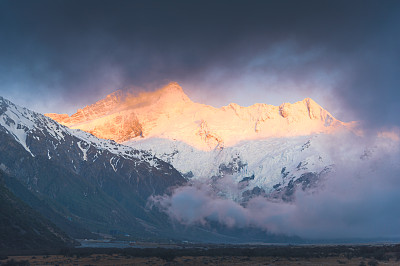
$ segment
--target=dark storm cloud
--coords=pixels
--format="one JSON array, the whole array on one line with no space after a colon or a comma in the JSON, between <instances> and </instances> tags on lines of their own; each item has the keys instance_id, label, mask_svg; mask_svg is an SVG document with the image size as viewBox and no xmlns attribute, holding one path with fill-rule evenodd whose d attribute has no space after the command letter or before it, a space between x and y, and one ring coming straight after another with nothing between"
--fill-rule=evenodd
<instances>
[{"instance_id":1,"label":"dark storm cloud","mask_svg":"<svg viewBox=\"0 0 400 266\"><path fill-rule=\"evenodd\" d=\"M34 105L40 110L53 108L60 112L66 102L75 108L101 98L112 89L135 85L146 89L155 87L172 79L197 90L204 88L204 95L225 95L228 87L240 80L259 80L257 89L267 92L274 89L271 84L281 85L290 94L303 91L311 97L317 90L328 90L324 94L335 98L331 107L340 110L345 110L347 119L367 120L368 125L400 125L398 117L399 79L400 35L398 31L400 23L400 2L394 1L166 1L0 1L0 89L3 94L21 98L28 96L30 106ZM245 83L241 90L251 90Z\"/></svg>"}]
</instances>

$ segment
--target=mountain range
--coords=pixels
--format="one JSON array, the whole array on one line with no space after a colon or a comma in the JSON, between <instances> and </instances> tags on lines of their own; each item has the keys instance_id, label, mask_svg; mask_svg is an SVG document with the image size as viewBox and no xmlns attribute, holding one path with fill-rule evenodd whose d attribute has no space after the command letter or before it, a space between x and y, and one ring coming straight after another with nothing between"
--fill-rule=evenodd
<instances>
[{"instance_id":1,"label":"mountain range","mask_svg":"<svg viewBox=\"0 0 400 266\"><path fill-rule=\"evenodd\" d=\"M272 241L283 241L287 236L277 236L255 229L248 230L223 228L217 224L211 227L202 225L189 227L175 223L166 214L155 207L149 207L149 197L171 193L172 189L188 184L188 179L184 177L170 164L156 157L150 152L119 144L112 140L100 139L79 129L71 129L43 115L16 105L0 96L0 159L1 189L5 190L0 200L2 207L2 217L4 217L3 239L1 243L4 252L16 249L39 249L54 248L76 244L73 239L98 238L108 233L117 237L128 236L136 240L159 240L164 241L184 239L192 241L221 241L225 242L259 240L267 238ZM15 222L10 222L10 217L18 218Z\"/></svg>"},{"instance_id":2,"label":"mountain range","mask_svg":"<svg viewBox=\"0 0 400 266\"><path fill-rule=\"evenodd\" d=\"M327 111L310 98L292 104L286 103L279 106L258 103L246 108L233 103L220 108L192 102L177 83L173 82L153 92L136 92L128 89L120 90L93 104L80 109L74 115L60 114L45 114L68 127L86 131L100 138L112 139L121 144L146 151L174 166L182 175L188 179L209 183L225 195L233 199L241 201L262 193L270 194L277 190L286 191L287 185L299 182L308 182L330 171L334 163L321 147L324 141L324 136L353 128L354 123L345 123L336 119ZM235 192L225 190L225 184L219 185L223 177L239 187Z\"/></svg>"},{"instance_id":3,"label":"mountain range","mask_svg":"<svg viewBox=\"0 0 400 266\"><path fill-rule=\"evenodd\" d=\"M293 104L285 103L279 106L274 106L266 104L257 104L247 107L243 107L233 103L220 108L192 102L177 83L172 82L164 87L153 92L138 92L129 89L119 90L109 95L105 98L91 105L80 109L73 115L49 113L45 115L68 127L81 129L100 138L111 139L121 143L126 141L139 139L160 138L181 141L197 149L206 150L219 149L232 146L244 140L250 140L308 135L316 133L330 133L337 129L349 125L336 119L328 112L311 99L307 98L302 101Z\"/></svg>"},{"instance_id":4,"label":"mountain range","mask_svg":"<svg viewBox=\"0 0 400 266\"><path fill-rule=\"evenodd\" d=\"M154 197L173 194L176 188L200 184L208 186L220 197L230 199L244 206L253 197L262 197L277 201L293 201L296 189L306 190L316 187L329 172L335 171L335 162L323 147L330 135L351 130L354 123L344 123L334 118L331 114L309 98L293 104L286 103L279 106L260 104L244 107L234 104L218 108L192 102L177 83L172 83L153 92L139 92L129 89L119 90L99 101L78 111L72 115L51 113L43 115L16 105L0 96L0 170L2 175L1 184L5 191L0 203L11 206L4 215L8 217L15 216L14 210L29 209L26 216L19 215L21 223L26 226L32 218L32 213L40 217L33 232L40 231L47 241L55 246L72 245L77 238L95 238L104 233L108 234L132 236L136 239L185 239L195 241L287 241L298 241L299 238L273 234L256 228L228 228L215 222L190 226L179 224L148 200ZM24 228L18 224L7 223L6 228ZM19 234L23 234L30 230L20 229ZM16 243L0 243L6 247ZM24 248L32 248L28 241Z\"/></svg>"}]
</instances>

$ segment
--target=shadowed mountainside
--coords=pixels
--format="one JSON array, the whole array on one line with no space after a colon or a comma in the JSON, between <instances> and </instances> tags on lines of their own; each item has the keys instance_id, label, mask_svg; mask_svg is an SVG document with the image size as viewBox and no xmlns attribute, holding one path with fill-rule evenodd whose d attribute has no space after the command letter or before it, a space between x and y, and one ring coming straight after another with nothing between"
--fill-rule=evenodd
<instances>
[{"instance_id":1,"label":"shadowed mountainside","mask_svg":"<svg viewBox=\"0 0 400 266\"><path fill-rule=\"evenodd\" d=\"M5 179L7 175L1 171L0 172L0 249L4 251L6 250L45 249L50 249L66 247L71 247L76 242L63 232L51 222L14 195L5 185Z\"/></svg>"}]
</instances>

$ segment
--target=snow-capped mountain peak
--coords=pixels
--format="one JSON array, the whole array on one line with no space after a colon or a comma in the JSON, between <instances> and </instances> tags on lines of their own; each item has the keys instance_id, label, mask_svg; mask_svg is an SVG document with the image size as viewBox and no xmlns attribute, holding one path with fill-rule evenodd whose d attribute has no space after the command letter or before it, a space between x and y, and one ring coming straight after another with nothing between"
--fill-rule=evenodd
<instances>
[{"instance_id":1,"label":"snow-capped mountain peak","mask_svg":"<svg viewBox=\"0 0 400 266\"><path fill-rule=\"evenodd\" d=\"M182 88L179 84L175 82L171 82L166 86L155 92L156 94L157 92L160 94L160 98L164 101L173 100L173 102L181 102L179 101L188 102L192 102L189 98L185 93Z\"/></svg>"},{"instance_id":2,"label":"snow-capped mountain peak","mask_svg":"<svg viewBox=\"0 0 400 266\"><path fill-rule=\"evenodd\" d=\"M66 115L50 114L46 115L69 127L81 129L101 138L113 139L118 142L141 140L151 138L162 138L182 141L200 150L210 150L234 145L240 141L278 137L300 136L323 132L328 133L347 125L336 119L328 112L311 99L307 98L294 104L286 103L279 106L264 104L255 104L246 108L234 103L218 108L198 103L192 102L177 83L173 82L155 91L135 93L131 90L122 90L114 92L96 103L79 110L71 116Z\"/></svg>"}]
</instances>

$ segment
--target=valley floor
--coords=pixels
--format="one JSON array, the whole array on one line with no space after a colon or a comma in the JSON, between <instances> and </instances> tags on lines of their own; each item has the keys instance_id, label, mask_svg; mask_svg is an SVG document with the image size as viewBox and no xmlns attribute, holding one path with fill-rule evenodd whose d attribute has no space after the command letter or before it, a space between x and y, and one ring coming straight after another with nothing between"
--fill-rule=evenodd
<instances>
[{"instance_id":1,"label":"valley floor","mask_svg":"<svg viewBox=\"0 0 400 266\"><path fill-rule=\"evenodd\" d=\"M87 257L67 257L59 255L41 256L14 256L10 257L6 260L1 261L2 265L122 265L197 265L358 265L399 265L400 262L393 258L383 261L379 261L375 259L368 259L360 257L348 259L342 256L337 256L325 258L290 258L268 257L254 257L232 256L219 256L215 257L205 256L185 256L175 258L171 261L155 257L141 258L115 254L110 255L106 254L94 254Z\"/></svg>"},{"instance_id":2,"label":"valley floor","mask_svg":"<svg viewBox=\"0 0 400 266\"><path fill-rule=\"evenodd\" d=\"M172 265L297 265L370 265L400 265L400 245L299 245L273 246L251 245L189 245L178 248L126 248L122 249L114 248L80 248L62 249L57 252L17 253L22 255L6 256L4 252L0 257L0 265Z\"/></svg>"}]
</instances>

